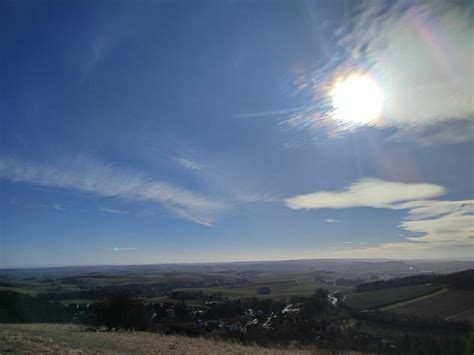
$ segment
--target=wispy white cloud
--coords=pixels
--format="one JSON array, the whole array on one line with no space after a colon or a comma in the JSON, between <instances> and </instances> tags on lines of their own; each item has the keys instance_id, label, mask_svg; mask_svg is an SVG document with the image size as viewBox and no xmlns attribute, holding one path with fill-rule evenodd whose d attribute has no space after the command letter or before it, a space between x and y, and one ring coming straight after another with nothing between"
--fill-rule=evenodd
<instances>
[{"instance_id":1,"label":"wispy white cloud","mask_svg":"<svg viewBox=\"0 0 474 355\"><path fill-rule=\"evenodd\" d=\"M107 47L105 39L103 36L97 36L94 41L87 52L86 50L87 59L84 66L81 81L84 81L90 73L99 64L108 48Z\"/></svg>"},{"instance_id":2,"label":"wispy white cloud","mask_svg":"<svg viewBox=\"0 0 474 355\"><path fill-rule=\"evenodd\" d=\"M340 220L334 219L325 219L325 222L328 223L336 223L340 222Z\"/></svg>"},{"instance_id":3,"label":"wispy white cloud","mask_svg":"<svg viewBox=\"0 0 474 355\"><path fill-rule=\"evenodd\" d=\"M468 200L451 201L441 200L421 200L419 201L412 201L399 204L394 204L391 208L408 210L407 215L400 224L401 228L414 233L422 233L422 236L412 237L405 238L411 241L445 243L443 242L460 244L474 242L474 200Z\"/></svg>"},{"instance_id":4,"label":"wispy white cloud","mask_svg":"<svg viewBox=\"0 0 474 355\"><path fill-rule=\"evenodd\" d=\"M124 211L115 209L100 207L102 208L99 208L100 211L109 213L113 214L117 214L124 215L129 213L129 211Z\"/></svg>"},{"instance_id":5,"label":"wispy white cloud","mask_svg":"<svg viewBox=\"0 0 474 355\"><path fill-rule=\"evenodd\" d=\"M409 232L422 235L406 237L407 242L395 243L387 243L373 248L403 248L409 245L430 244L430 248L442 244L448 246L471 245L474 241L474 200L449 201L429 199L443 195L447 190L441 186L432 184L421 184L392 182L375 179L363 179L352 184L342 191L338 192L322 191L288 198L283 202L291 209L318 209L329 208L334 209L362 207L382 208L396 210L407 210L407 214L398 226Z\"/></svg>"},{"instance_id":6,"label":"wispy white cloud","mask_svg":"<svg viewBox=\"0 0 474 355\"><path fill-rule=\"evenodd\" d=\"M276 202L280 200L280 198L279 198L274 195L267 193L248 193L242 192L240 193L235 193L232 199L237 202L246 203L263 203Z\"/></svg>"},{"instance_id":7,"label":"wispy white cloud","mask_svg":"<svg viewBox=\"0 0 474 355\"><path fill-rule=\"evenodd\" d=\"M202 169L203 166L200 164L192 160L183 158L176 158L176 162L183 167L189 169L194 170L198 170Z\"/></svg>"},{"instance_id":8,"label":"wispy white cloud","mask_svg":"<svg viewBox=\"0 0 474 355\"><path fill-rule=\"evenodd\" d=\"M400 226L406 230L417 233L423 233L422 237L408 237L407 239L413 241L442 242L470 243L474 242L474 200L464 200L462 201L420 201L420 204L410 209L405 220L401 222ZM404 204L396 208L407 208L410 204Z\"/></svg>"},{"instance_id":9,"label":"wispy white cloud","mask_svg":"<svg viewBox=\"0 0 474 355\"><path fill-rule=\"evenodd\" d=\"M60 204L57 203L53 205L53 208L57 210L63 211L64 209L64 207Z\"/></svg>"},{"instance_id":10,"label":"wispy white cloud","mask_svg":"<svg viewBox=\"0 0 474 355\"><path fill-rule=\"evenodd\" d=\"M394 205L393 208L398 209L410 209L407 219L424 219L438 216L451 214L452 215L456 215L468 213L474 213L472 204L472 200L449 201L443 200L420 200L416 201L412 201Z\"/></svg>"},{"instance_id":11,"label":"wispy white cloud","mask_svg":"<svg viewBox=\"0 0 474 355\"><path fill-rule=\"evenodd\" d=\"M184 208L177 206L173 206L169 208L172 210L174 214L184 219L186 219L202 225L210 227L214 226L212 218L207 217L203 215L202 211L185 208Z\"/></svg>"},{"instance_id":12,"label":"wispy white cloud","mask_svg":"<svg viewBox=\"0 0 474 355\"><path fill-rule=\"evenodd\" d=\"M157 202L179 217L205 225L211 225L213 219L218 212L226 207L224 203L210 199L185 189L163 181L157 180L146 174L116 167L112 165L80 158L61 166L41 165L14 159L0 159L0 178L9 180L13 182L24 182L49 187L75 189L83 192L96 194L100 196L120 198L128 200Z\"/></svg>"},{"instance_id":13,"label":"wispy white cloud","mask_svg":"<svg viewBox=\"0 0 474 355\"><path fill-rule=\"evenodd\" d=\"M352 242L350 241L346 241L342 243L346 244L352 244Z\"/></svg>"},{"instance_id":14,"label":"wispy white cloud","mask_svg":"<svg viewBox=\"0 0 474 355\"><path fill-rule=\"evenodd\" d=\"M474 46L474 27L472 23L472 11L474 6L470 2L424 1L398 0L389 3L366 1L358 5L347 23L337 34L340 49L348 54L340 57L348 59L338 65L344 73L363 68L371 76L377 79L384 92L383 115L381 120L368 122L367 125L396 128L393 139L402 140L411 139L423 145L428 145L441 142L459 142L474 140L474 122L473 87L474 73L472 69ZM331 134L339 135L358 127L350 124L342 125L327 118L331 103L329 98L325 95L324 78L329 82L341 73L318 72L313 75L319 80L306 78L302 89L314 91L315 102L299 112L293 114L285 122L292 127L309 130L319 135L323 127Z\"/></svg>"}]
</instances>

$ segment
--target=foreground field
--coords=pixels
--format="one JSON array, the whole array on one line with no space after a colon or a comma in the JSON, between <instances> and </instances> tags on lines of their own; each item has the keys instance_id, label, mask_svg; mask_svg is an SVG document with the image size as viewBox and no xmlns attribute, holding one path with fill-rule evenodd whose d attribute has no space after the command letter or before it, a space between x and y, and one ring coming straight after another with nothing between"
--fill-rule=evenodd
<instances>
[{"instance_id":1,"label":"foreground field","mask_svg":"<svg viewBox=\"0 0 474 355\"><path fill-rule=\"evenodd\" d=\"M400 287L367 292L354 293L347 295L344 301L349 307L360 309L368 309L375 308L410 299L425 295L434 292L439 289L428 285L416 285L414 286Z\"/></svg>"},{"instance_id":2,"label":"foreground field","mask_svg":"<svg viewBox=\"0 0 474 355\"><path fill-rule=\"evenodd\" d=\"M288 354L330 354L329 351L310 349L276 349L242 345L228 342L177 336L166 336L152 333L138 332L123 332L117 333L84 331L81 327L73 325L37 324L0 324L0 353L10 353L33 354L45 353L56 354L149 354ZM357 354L352 351L346 354Z\"/></svg>"},{"instance_id":3,"label":"foreground field","mask_svg":"<svg viewBox=\"0 0 474 355\"><path fill-rule=\"evenodd\" d=\"M388 310L396 313L411 314L419 316L431 317L435 316L455 320L467 320L474 321L474 290L458 290L450 289L443 292L439 292L423 297L384 308L383 310Z\"/></svg>"}]
</instances>

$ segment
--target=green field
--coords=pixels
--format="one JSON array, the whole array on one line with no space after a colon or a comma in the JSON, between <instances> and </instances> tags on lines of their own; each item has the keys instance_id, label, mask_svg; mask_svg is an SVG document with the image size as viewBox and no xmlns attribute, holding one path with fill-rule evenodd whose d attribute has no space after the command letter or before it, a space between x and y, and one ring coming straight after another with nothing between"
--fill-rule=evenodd
<instances>
[{"instance_id":1,"label":"green field","mask_svg":"<svg viewBox=\"0 0 474 355\"><path fill-rule=\"evenodd\" d=\"M437 290L439 289L428 285L417 285L413 286L410 286L395 288L366 292L356 293L350 294L345 297L344 302L350 307L358 309L371 309L395 303L425 295Z\"/></svg>"},{"instance_id":2,"label":"green field","mask_svg":"<svg viewBox=\"0 0 474 355\"><path fill-rule=\"evenodd\" d=\"M384 310L388 310L391 312L431 317L435 316L445 318L455 319L459 320L464 319L468 320L473 319L474 301L474 290L458 290L450 289L443 292L438 292L432 295L394 305L393 306L384 308Z\"/></svg>"},{"instance_id":3,"label":"green field","mask_svg":"<svg viewBox=\"0 0 474 355\"><path fill-rule=\"evenodd\" d=\"M0 291L10 291L27 294L34 296L34 294L35 296L38 292L39 291L32 288L20 287L0 286L0 287Z\"/></svg>"},{"instance_id":4,"label":"green field","mask_svg":"<svg viewBox=\"0 0 474 355\"><path fill-rule=\"evenodd\" d=\"M224 296L231 299L236 298L255 297L262 298L287 299L296 296L308 296L314 293L316 288L323 288L331 290L329 291L347 290L349 287L330 285L303 277L297 278L291 278L285 279L266 279L253 282L249 285L234 287L224 286L220 287L190 288L184 289L174 289L177 290L200 290L207 294L220 293ZM257 289L262 286L269 287L272 292L268 295L262 295L258 294Z\"/></svg>"},{"instance_id":5,"label":"green field","mask_svg":"<svg viewBox=\"0 0 474 355\"><path fill-rule=\"evenodd\" d=\"M34 296L39 293L44 292L49 292L66 291L77 290L76 285L66 284L57 284L51 285L53 284L35 283L18 283L13 286L0 286L0 291L11 291L28 294Z\"/></svg>"}]
</instances>

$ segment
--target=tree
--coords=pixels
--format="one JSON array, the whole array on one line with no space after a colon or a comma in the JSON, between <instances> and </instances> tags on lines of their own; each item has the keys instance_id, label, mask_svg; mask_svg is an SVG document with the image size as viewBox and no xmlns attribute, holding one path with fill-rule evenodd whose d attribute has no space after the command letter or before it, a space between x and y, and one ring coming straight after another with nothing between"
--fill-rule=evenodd
<instances>
[{"instance_id":1,"label":"tree","mask_svg":"<svg viewBox=\"0 0 474 355\"><path fill-rule=\"evenodd\" d=\"M151 318L145 306L137 300L131 297L126 293L118 293L94 305L92 310L93 314L92 321L96 326L106 325L111 330L112 328L119 329L150 330L152 326Z\"/></svg>"}]
</instances>

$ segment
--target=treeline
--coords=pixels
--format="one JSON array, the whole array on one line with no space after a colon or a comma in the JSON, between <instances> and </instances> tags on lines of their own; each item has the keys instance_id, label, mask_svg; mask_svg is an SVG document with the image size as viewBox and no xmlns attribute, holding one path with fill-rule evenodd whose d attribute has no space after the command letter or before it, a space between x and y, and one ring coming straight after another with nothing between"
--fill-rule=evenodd
<instances>
[{"instance_id":1,"label":"treeline","mask_svg":"<svg viewBox=\"0 0 474 355\"><path fill-rule=\"evenodd\" d=\"M469 269L467 270L449 274L424 274L386 280L381 280L360 284L356 286L357 292L362 292L379 290L383 289L400 287L427 284L431 284L440 286L444 286L461 289L474 289L474 269Z\"/></svg>"},{"instance_id":2,"label":"treeline","mask_svg":"<svg viewBox=\"0 0 474 355\"><path fill-rule=\"evenodd\" d=\"M28 295L10 291L0 291L0 323L54 323L70 322L73 319L74 307L69 307L54 301L52 302Z\"/></svg>"}]
</instances>

